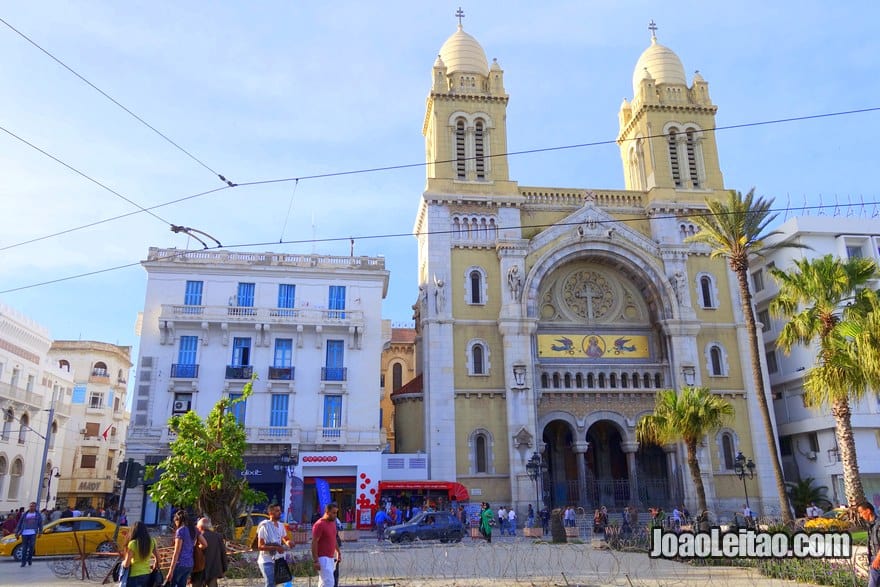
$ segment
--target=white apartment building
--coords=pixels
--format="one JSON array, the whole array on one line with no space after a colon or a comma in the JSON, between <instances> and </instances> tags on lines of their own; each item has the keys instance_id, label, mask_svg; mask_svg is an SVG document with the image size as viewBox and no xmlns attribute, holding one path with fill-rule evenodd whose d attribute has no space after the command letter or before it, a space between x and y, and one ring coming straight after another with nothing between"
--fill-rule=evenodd
<instances>
[{"instance_id":1,"label":"white apartment building","mask_svg":"<svg viewBox=\"0 0 880 587\"><path fill-rule=\"evenodd\" d=\"M60 507L69 506L83 511L104 507L111 508L117 505L121 483L117 478L117 466L123 457L125 436L128 423L127 400L127 383L131 366L131 347L95 341L54 341L49 352L49 359L61 369L70 373L74 380L73 391L70 400L70 425L64 428L65 439L57 477L52 482L53 493L57 491L57 502Z\"/></svg>"},{"instance_id":2,"label":"white apartment building","mask_svg":"<svg viewBox=\"0 0 880 587\"><path fill-rule=\"evenodd\" d=\"M380 361L382 349L381 306L390 279L383 258L216 251L190 251L151 248L143 265L148 275L127 454L137 461L155 465L167 454L170 437L167 422L172 415L194 410L204 418L222 396L237 397L253 374L257 376L252 396L234 412L248 433L245 474L252 486L283 505L287 520L309 522L318 508L317 490L326 488L352 520L376 493L381 469L381 450L386 443L380 421ZM131 490L125 504L134 518L153 524L166 523L168 512L150 501L141 487ZM293 456L293 466L278 466L285 452Z\"/></svg>"},{"instance_id":3,"label":"white apartment building","mask_svg":"<svg viewBox=\"0 0 880 587\"><path fill-rule=\"evenodd\" d=\"M809 477L828 488L828 498L836 503L845 501L842 469L835 434L835 422L828 408L816 409L805 408L803 401L803 376L815 363L817 349L795 346L788 357L776 347L776 340L783 325L782 320L771 318L768 308L771 301L778 293L776 282L768 272L768 266L786 270L792 267L793 259L816 258L831 254L843 259L855 257L869 257L880 263L880 221L865 218L816 216L791 218L779 227L780 234L774 240L789 240L807 245L811 249L784 249L751 262L751 283L758 322L762 324L766 362L774 399L774 406L785 478L792 482ZM874 503L880 503L880 419L880 401L877 394L869 391L862 401L852 403L852 423L859 465L866 498Z\"/></svg>"},{"instance_id":4,"label":"white apartment building","mask_svg":"<svg viewBox=\"0 0 880 587\"><path fill-rule=\"evenodd\" d=\"M51 483L57 479L52 473L61 465L64 435L59 433L70 427L69 408L73 385L72 375L60 369L47 356L51 343L48 330L10 307L0 304L0 420L0 510L5 514L14 508L25 507L40 494L39 508L54 508L57 486ZM55 412L50 428L49 411L54 401ZM46 464L43 468L44 452L47 442Z\"/></svg>"}]
</instances>

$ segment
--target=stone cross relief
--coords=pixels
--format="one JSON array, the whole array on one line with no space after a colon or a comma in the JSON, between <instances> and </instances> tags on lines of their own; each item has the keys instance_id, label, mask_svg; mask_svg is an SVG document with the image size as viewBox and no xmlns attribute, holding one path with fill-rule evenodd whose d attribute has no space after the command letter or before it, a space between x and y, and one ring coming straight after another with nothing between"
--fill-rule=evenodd
<instances>
[{"instance_id":1,"label":"stone cross relief","mask_svg":"<svg viewBox=\"0 0 880 587\"><path fill-rule=\"evenodd\" d=\"M587 320L591 321L595 319L593 304L594 299L597 303L602 300L603 296L602 292L594 292L589 283L585 282L581 290L574 293L575 297L584 301L585 305L585 312Z\"/></svg>"}]
</instances>

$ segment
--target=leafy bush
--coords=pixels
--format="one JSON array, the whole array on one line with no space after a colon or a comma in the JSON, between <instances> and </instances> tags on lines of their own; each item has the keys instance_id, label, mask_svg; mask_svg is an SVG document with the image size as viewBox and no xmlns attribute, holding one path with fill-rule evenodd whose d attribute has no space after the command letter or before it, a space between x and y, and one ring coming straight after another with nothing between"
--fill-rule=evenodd
<instances>
[{"instance_id":1,"label":"leafy bush","mask_svg":"<svg viewBox=\"0 0 880 587\"><path fill-rule=\"evenodd\" d=\"M809 533L814 532L840 532L848 530L850 526L849 522L845 520L826 518L816 518L805 521L804 530Z\"/></svg>"},{"instance_id":2,"label":"leafy bush","mask_svg":"<svg viewBox=\"0 0 880 587\"><path fill-rule=\"evenodd\" d=\"M771 577L818 585L829 585L835 587L852 587L863 584L862 579L858 578L851 564L846 562L812 559L771 559L756 561L756 567L763 575Z\"/></svg>"}]
</instances>

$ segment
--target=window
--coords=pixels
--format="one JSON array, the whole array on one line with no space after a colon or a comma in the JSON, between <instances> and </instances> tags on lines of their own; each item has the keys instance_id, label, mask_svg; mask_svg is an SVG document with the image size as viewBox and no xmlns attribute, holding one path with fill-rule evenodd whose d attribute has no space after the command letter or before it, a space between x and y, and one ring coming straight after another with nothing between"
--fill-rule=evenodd
<instances>
[{"instance_id":1,"label":"window","mask_svg":"<svg viewBox=\"0 0 880 587\"><path fill-rule=\"evenodd\" d=\"M713 276L706 274L701 274L698 278L699 290L700 294L699 299L701 307L705 309L712 309L717 308L717 291Z\"/></svg>"},{"instance_id":2,"label":"window","mask_svg":"<svg viewBox=\"0 0 880 587\"><path fill-rule=\"evenodd\" d=\"M688 129L686 133L686 147L688 163L688 169L693 188L699 189L701 185L698 172L697 157L696 153L697 149L696 146L697 142L695 138L695 133L693 129Z\"/></svg>"},{"instance_id":3,"label":"window","mask_svg":"<svg viewBox=\"0 0 880 587\"><path fill-rule=\"evenodd\" d=\"M344 341L340 340L328 340L326 346L325 373L321 380L328 381L345 381L344 358Z\"/></svg>"},{"instance_id":4,"label":"window","mask_svg":"<svg viewBox=\"0 0 880 587\"><path fill-rule=\"evenodd\" d=\"M482 275L476 270L471 272L469 277L470 281L471 294L470 299L470 304L481 304L482 302L481 298L482 288Z\"/></svg>"},{"instance_id":5,"label":"window","mask_svg":"<svg viewBox=\"0 0 880 587\"><path fill-rule=\"evenodd\" d=\"M236 305L240 307L254 307L255 290L255 283L238 283Z\"/></svg>"},{"instance_id":6,"label":"window","mask_svg":"<svg viewBox=\"0 0 880 587\"><path fill-rule=\"evenodd\" d=\"M75 384L73 390L71 401L72 404L85 404L86 394L86 384Z\"/></svg>"},{"instance_id":7,"label":"window","mask_svg":"<svg viewBox=\"0 0 880 587\"><path fill-rule=\"evenodd\" d=\"M99 409L104 407L104 393L97 391L91 391L89 395L89 400L88 407L92 409Z\"/></svg>"},{"instance_id":8,"label":"window","mask_svg":"<svg viewBox=\"0 0 880 587\"><path fill-rule=\"evenodd\" d=\"M197 360L198 336L180 336L177 364L173 366L172 377L193 378L198 377Z\"/></svg>"},{"instance_id":9,"label":"window","mask_svg":"<svg viewBox=\"0 0 880 587\"><path fill-rule=\"evenodd\" d=\"M4 490L6 483L8 475L8 463L6 458L4 455L0 455L0 498L4 494Z\"/></svg>"},{"instance_id":10,"label":"window","mask_svg":"<svg viewBox=\"0 0 880 587\"><path fill-rule=\"evenodd\" d=\"M735 456L733 435L728 432L721 432L721 460L723 465L723 469L729 471L734 469Z\"/></svg>"},{"instance_id":11,"label":"window","mask_svg":"<svg viewBox=\"0 0 880 587\"><path fill-rule=\"evenodd\" d=\"M485 158L484 135L484 125L483 121L479 120L475 123L474 139L475 141L475 160L476 176L479 181L485 179Z\"/></svg>"},{"instance_id":12,"label":"window","mask_svg":"<svg viewBox=\"0 0 880 587\"><path fill-rule=\"evenodd\" d=\"M466 163L465 140L465 125L464 120L459 119L456 124L455 131L455 155L456 175L457 179L466 179Z\"/></svg>"},{"instance_id":13,"label":"window","mask_svg":"<svg viewBox=\"0 0 880 587\"><path fill-rule=\"evenodd\" d=\"M232 367L250 366L251 337L234 337L233 343Z\"/></svg>"},{"instance_id":14,"label":"window","mask_svg":"<svg viewBox=\"0 0 880 587\"><path fill-rule=\"evenodd\" d=\"M487 299L486 290L486 277L485 270L481 267L469 267L465 275L465 300L468 305L484 305Z\"/></svg>"},{"instance_id":15,"label":"window","mask_svg":"<svg viewBox=\"0 0 880 587\"><path fill-rule=\"evenodd\" d=\"M762 332L766 333L772 331L772 324L769 312L767 309L758 311L758 320L762 325Z\"/></svg>"},{"instance_id":16,"label":"window","mask_svg":"<svg viewBox=\"0 0 880 587\"><path fill-rule=\"evenodd\" d=\"M80 468L88 469L92 469L96 468L97 456L96 454L82 454L81 457Z\"/></svg>"},{"instance_id":17,"label":"window","mask_svg":"<svg viewBox=\"0 0 880 587\"><path fill-rule=\"evenodd\" d=\"M98 377L109 377L109 372L107 366L104 362L99 361L94 364L92 371L92 375Z\"/></svg>"},{"instance_id":18,"label":"window","mask_svg":"<svg viewBox=\"0 0 880 587\"><path fill-rule=\"evenodd\" d=\"M711 377L712 376L727 376L728 372L727 357L726 353L723 347L717 343L712 343L708 348L706 352L707 364L707 369Z\"/></svg>"},{"instance_id":19,"label":"window","mask_svg":"<svg viewBox=\"0 0 880 587\"><path fill-rule=\"evenodd\" d=\"M682 180L679 162L677 139L677 130L673 128L669 130L668 139L668 150L672 180L676 188L682 187Z\"/></svg>"},{"instance_id":20,"label":"window","mask_svg":"<svg viewBox=\"0 0 880 587\"><path fill-rule=\"evenodd\" d=\"M184 305L189 306L201 306L202 304L203 281L187 281L185 286ZM196 313L194 309L188 309L190 313Z\"/></svg>"},{"instance_id":21,"label":"window","mask_svg":"<svg viewBox=\"0 0 880 587\"><path fill-rule=\"evenodd\" d=\"M100 432L99 427L100 429L100 424L96 422L86 422L84 436L94 438L98 437Z\"/></svg>"},{"instance_id":22,"label":"window","mask_svg":"<svg viewBox=\"0 0 880 587\"><path fill-rule=\"evenodd\" d=\"M766 352L766 359L767 363L768 373L773 374L778 372L778 363L776 354L774 350L770 350Z\"/></svg>"},{"instance_id":23,"label":"window","mask_svg":"<svg viewBox=\"0 0 880 587\"><path fill-rule=\"evenodd\" d=\"M15 388L19 386L18 385L20 377L20 369L16 368L13 368L12 372L11 381L11 387Z\"/></svg>"},{"instance_id":24,"label":"window","mask_svg":"<svg viewBox=\"0 0 880 587\"><path fill-rule=\"evenodd\" d=\"M23 462L20 458L16 458L13 462L11 470L8 493L7 495L9 500L14 500L18 498L20 481L23 474Z\"/></svg>"},{"instance_id":25,"label":"window","mask_svg":"<svg viewBox=\"0 0 880 587\"><path fill-rule=\"evenodd\" d=\"M474 345L472 348L472 373L476 375L480 375L484 374L484 366L483 347L480 345Z\"/></svg>"},{"instance_id":26,"label":"window","mask_svg":"<svg viewBox=\"0 0 880 587\"><path fill-rule=\"evenodd\" d=\"M328 317L334 319L345 319L345 312L341 312L338 310L344 310L346 306L346 286L330 286L329 291L329 298L328 307L331 311L329 312Z\"/></svg>"},{"instance_id":27,"label":"window","mask_svg":"<svg viewBox=\"0 0 880 587\"><path fill-rule=\"evenodd\" d=\"M392 368L392 391L395 391L402 387L402 367L401 363L395 363Z\"/></svg>"},{"instance_id":28,"label":"window","mask_svg":"<svg viewBox=\"0 0 880 587\"><path fill-rule=\"evenodd\" d=\"M60 359L62 360L59 360L59 369L66 370L64 371L70 372L70 362L64 359ZM0 364L0 373L2 373L2 364Z\"/></svg>"},{"instance_id":29,"label":"window","mask_svg":"<svg viewBox=\"0 0 880 587\"><path fill-rule=\"evenodd\" d=\"M35 380L35 377L32 375L28 375L26 387L26 391L29 392L33 392Z\"/></svg>"},{"instance_id":30,"label":"window","mask_svg":"<svg viewBox=\"0 0 880 587\"><path fill-rule=\"evenodd\" d=\"M234 400L240 400L231 405L229 409L238 424L242 426L245 426L246 408L246 400L242 400L242 394L238 393L229 393L229 399L231 403Z\"/></svg>"},{"instance_id":31,"label":"window","mask_svg":"<svg viewBox=\"0 0 880 587\"><path fill-rule=\"evenodd\" d=\"M295 314L292 310L295 306L295 293L296 289L295 285L289 284L279 284L278 293L278 300L277 304L279 309L292 309L290 310L280 310L278 314L280 316L291 316Z\"/></svg>"},{"instance_id":32,"label":"window","mask_svg":"<svg viewBox=\"0 0 880 587\"><path fill-rule=\"evenodd\" d=\"M847 257L850 259L859 259L863 257L862 247L858 245L847 245L846 247Z\"/></svg>"},{"instance_id":33,"label":"window","mask_svg":"<svg viewBox=\"0 0 880 587\"><path fill-rule=\"evenodd\" d=\"M488 375L490 370L490 355L488 347L485 341L476 339L469 342L466 349L466 358L469 375L484 376Z\"/></svg>"},{"instance_id":34,"label":"window","mask_svg":"<svg viewBox=\"0 0 880 587\"><path fill-rule=\"evenodd\" d=\"M815 453L818 453L820 449L819 446L818 436L816 432L811 432L806 436L809 444L809 450Z\"/></svg>"},{"instance_id":35,"label":"window","mask_svg":"<svg viewBox=\"0 0 880 587\"><path fill-rule=\"evenodd\" d=\"M323 434L323 438L337 438L341 435L342 419L342 395L324 395Z\"/></svg>"},{"instance_id":36,"label":"window","mask_svg":"<svg viewBox=\"0 0 880 587\"><path fill-rule=\"evenodd\" d=\"M271 400L270 423L270 427L286 427L288 423L288 414L289 394L272 394Z\"/></svg>"},{"instance_id":37,"label":"window","mask_svg":"<svg viewBox=\"0 0 880 587\"><path fill-rule=\"evenodd\" d=\"M275 346L273 366L277 368L289 368L292 364L292 339L275 339Z\"/></svg>"},{"instance_id":38,"label":"window","mask_svg":"<svg viewBox=\"0 0 880 587\"><path fill-rule=\"evenodd\" d=\"M19 419L20 425L18 439L18 444L25 444L26 432L29 427L29 418L27 414L23 413Z\"/></svg>"},{"instance_id":39,"label":"window","mask_svg":"<svg viewBox=\"0 0 880 587\"><path fill-rule=\"evenodd\" d=\"M55 449L55 440L57 435L58 429L58 425L57 421L53 421L49 438L49 449Z\"/></svg>"},{"instance_id":40,"label":"window","mask_svg":"<svg viewBox=\"0 0 880 587\"><path fill-rule=\"evenodd\" d=\"M751 273L751 278L753 289L756 293L760 292L764 289L763 272L760 268L756 271Z\"/></svg>"},{"instance_id":41,"label":"window","mask_svg":"<svg viewBox=\"0 0 880 587\"><path fill-rule=\"evenodd\" d=\"M492 455L492 448L493 442L491 434L488 430L480 428L474 430L469 436L468 441L469 453L469 467L471 474L491 474L495 472L494 469Z\"/></svg>"},{"instance_id":42,"label":"window","mask_svg":"<svg viewBox=\"0 0 880 587\"><path fill-rule=\"evenodd\" d=\"M779 439L780 452L781 456L792 456L793 452L792 445L792 440L791 436L780 436Z\"/></svg>"},{"instance_id":43,"label":"window","mask_svg":"<svg viewBox=\"0 0 880 587\"><path fill-rule=\"evenodd\" d=\"M4 412L2 427L2 432L0 432L0 439L5 440L9 440L12 423L14 420L14 411L10 408Z\"/></svg>"},{"instance_id":44,"label":"window","mask_svg":"<svg viewBox=\"0 0 880 587\"><path fill-rule=\"evenodd\" d=\"M718 376L722 375L722 365L721 352L719 347L713 346L710 351L712 374Z\"/></svg>"},{"instance_id":45,"label":"window","mask_svg":"<svg viewBox=\"0 0 880 587\"><path fill-rule=\"evenodd\" d=\"M475 451L476 473L487 473L487 443L485 435L479 433L475 440Z\"/></svg>"}]
</instances>

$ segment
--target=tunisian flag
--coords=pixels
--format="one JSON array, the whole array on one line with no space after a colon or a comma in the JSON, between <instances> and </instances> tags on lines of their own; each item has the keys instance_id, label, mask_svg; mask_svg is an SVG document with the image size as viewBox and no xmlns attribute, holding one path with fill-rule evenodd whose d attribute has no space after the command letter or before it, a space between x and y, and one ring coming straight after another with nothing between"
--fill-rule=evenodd
<instances>
[{"instance_id":1,"label":"tunisian flag","mask_svg":"<svg viewBox=\"0 0 880 587\"><path fill-rule=\"evenodd\" d=\"M110 424L103 432L101 435L104 440L107 441L108 439L108 434L112 427L112 424Z\"/></svg>"}]
</instances>

